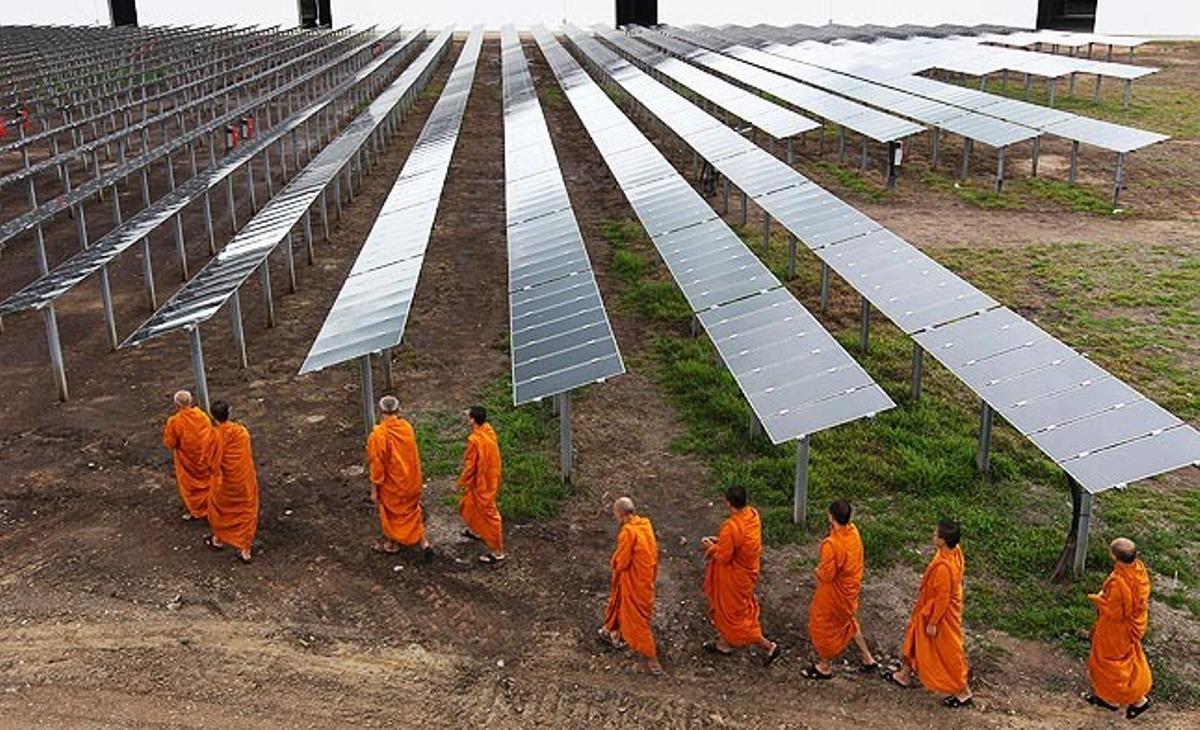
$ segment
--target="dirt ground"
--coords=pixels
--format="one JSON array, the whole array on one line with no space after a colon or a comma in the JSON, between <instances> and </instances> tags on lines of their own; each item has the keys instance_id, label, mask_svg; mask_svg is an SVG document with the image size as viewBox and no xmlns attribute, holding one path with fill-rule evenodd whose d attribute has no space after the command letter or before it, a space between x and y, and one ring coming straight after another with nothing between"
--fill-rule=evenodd
<instances>
[{"instance_id":1,"label":"dirt ground","mask_svg":"<svg viewBox=\"0 0 1200 730\"><path fill-rule=\"evenodd\" d=\"M174 390L192 384L186 343L174 335L129 352L108 353L92 281L65 297L58 308L72 391L70 402L55 404L39 317L8 317L0 344L0 723L9 727L333 727L885 727L1105 727L1119 723L1077 699L1087 686L1083 663L1053 648L1000 635L970 638L976 709L950 716L929 693L894 689L847 666L833 682L810 684L799 673L809 662L805 625L813 579L790 568L807 548L767 549L761 587L764 626L789 652L768 670L748 656L717 660L699 651L710 632L704 610L698 538L715 530L723 511L705 496L706 465L668 448L682 427L655 381L637 369L587 392L576 403L576 474L572 494L557 519L506 526L509 563L491 571L474 564L475 547L458 537L457 515L444 502L449 479L431 481L426 502L437 559L426 567L413 555L382 557L368 549L378 527L363 476L357 372L348 366L301 378L295 374L434 101L425 95L309 268L300 266L298 293L282 296L283 263L275 261L277 327L267 330L253 280L243 293L251 367L236 369L223 316L205 328L211 391L230 402L252 432L263 497L255 564L247 567L202 546L203 527L183 522L160 432ZM501 96L498 42L486 42L396 370L397 394L411 413L460 408L507 371ZM607 560L615 533L606 504L621 493L631 494L653 519L662 550L655 627L667 676L651 679L629 655L606 652L594 640L608 589ZM618 311L601 224L632 215L566 100L545 107L559 159L622 350L630 363L646 344L636 324ZM918 577L906 568L868 578L860 617L870 641L890 658L896 654ZM983 226L990 213L951 208L875 215L922 245L975 235L1005 236L1001 226ZM133 251L111 266L122 335L149 315ZM0 292L7 294L29 280L34 268L27 247L13 246L0 267ZM1194 237L1194 229L1142 219L1120 234L1156 240ZM170 235L154 236L160 294L177 287ZM1147 721L1164 728L1196 727L1200 713L1159 705ZM1064 216L1031 214L1023 239L1056 240ZM63 219L47 230L56 261L71 251L73 222ZM202 262L206 246L199 220L188 220L190 256ZM535 45L525 45L539 86L555 84ZM932 225L930 216L955 219L954 229ZM440 89L457 47L432 84Z\"/></svg>"}]
</instances>

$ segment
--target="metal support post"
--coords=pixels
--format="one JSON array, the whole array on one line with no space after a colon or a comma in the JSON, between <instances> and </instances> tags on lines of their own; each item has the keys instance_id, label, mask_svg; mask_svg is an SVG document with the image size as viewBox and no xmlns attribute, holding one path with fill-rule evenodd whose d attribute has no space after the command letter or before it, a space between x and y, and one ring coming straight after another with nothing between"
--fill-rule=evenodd
<instances>
[{"instance_id":1,"label":"metal support post","mask_svg":"<svg viewBox=\"0 0 1200 730\"><path fill-rule=\"evenodd\" d=\"M789 261L787 273L789 280L794 278L796 274L797 240L796 236L789 231L788 238L788 249Z\"/></svg>"},{"instance_id":2,"label":"metal support post","mask_svg":"<svg viewBox=\"0 0 1200 730\"><path fill-rule=\"evenodd\" d=\"M1092 514L1093 494L1081 488L1079 498L1079 516L1076 531L1072 570L1075 577L1079 577L1083 575L1085 569L1088 539Z\"/></svg>"},{"instance_id":3,"label":"metal support post","mask_svg":"<svg viewBox=\"0 0 1200 730\"><path fill-rule=\"evenodd\" d=\"M838 141L838 156L840 164L844 164L846 159L845 140L845 128L839 124Z\"/></svg>"},{"instance_id":4,"label":"metal support post","mask_svg":"<svg viewBox=\"0 0 1200 730\"><path fill-rule=\"evenodd\" d=\"M562 480L569 483L571 478L573 455L570 392L556 396L559 402L560 438L560 464Z\"/></svg>"},{"instance_id":5,"label":"metal support post","mask_svg":"<svg viewBox=\"0 0 1200 730\"><path fill-rule=\"evenodd\" d=\"M722 181L723 213L728 215L729 209L729 182L728 177L722 176Z\"/></svg>"},{"instance_id":6,"label":"metal support post","mask_svg":"<svg viewBox=\"0 0 1200 730\"><path fill-rule=\"evenodd\" d=\"M867 299L862 296L861 301L860 348L864 354L868 352L871 308Z\"/></svg>"},{"instance_id":7,"label":"metal support post","mask_svg":"<svg viewBox=\"0 0 1200 730\"><path fill-rule=\"evenodd\" d=\"M388 347L381 350L380 356L386 392L394 392L394 385L392 355L392 348Z\"/></svg>"},{"instance_id":8,"label":"metal support post","mask_svg":"<svg viewBox=\"0 0 1200 730\"><path fill-rule=\"evenodd\" d=\"M1126 79L1125 83L1123 101L1123 107L1128 109L1131 99L1132 79Z\"/></svg>"},{"instance_id":9,"label":"metal support post","mask_svg":"<svg viewBox=\"0 0 1200 730\"><path fill-rule=\"evenodd\" d=\"M240 300L240 291L235 290L230 299L230 309L231 327L238 367L244 369L248 367L248 362Z\"/></svg>"},{"instance_id":10,"label":"metal support post","mask_svg":"<svg viewBox=\"0 0 1200 730\"><path fill-rule=\"evenodd\" d=\"M787 162L789 166L795 165L794 164L795 159L794 154L794 138L787 138Z\"/></svg>"},{"instance_id":11,"label":"metal support post","mask_svg":"<svg viewBox=\"0 0 1200 730\"><path fill-rule=\"evenodd\" d=\"M360 384L362 403L362 411L365 435L369 437L375 425L375 410L372 375L371 355L367 354L359 357L360 377Z\"/></svg>"},{"instance_id":12,"label":"metal support post","mask_svg":"<svg viewBox=\"0 0 1200 730\"><path fill-rule=\"evenodd\" d=\"M895 188L897 179L896 154L899 145L894 141L887 142L887 157L885 169L885 181L886 189L891 190Z\"/></svg>"},{"instance_id":13,"label":"metal support post","mask_svg":"<svg viewBox=\"0 0 1200 730\"><path fill-rule=\"evenodd\" d=\"M868 140L864 137L862 141L861 152L860 173L865 173L869 164L868 149Z\"/></svg>"},{"instance_id":14,"label":"metal support post","mask_svg":"<svg viewBox=\"0 0 1200 730\"><path fill-rule=\"evenodd\" d=\"M276 324L273 296L270 272L269 257L260 267L260 278L264 308L266 315L266 320L268 328L273 328Z\"/></svg>"},{"instance_id":15,"label":"metal support post","mask_svg":"<svg viewBox=\"0 0 1200 730\"><path fill-rule=\"evenodd\" d=\"M986 475L990 473L990 445L993 420L993 411L989 404L982 402L978 451L976 457L976 461L979 472Z\"/></svg>"},{"instance_id":16,"label":"metal support post","mask_svg":"<svg viewBox=\"0 0 1200 730\"><path fill-rule=\"evenodd\" d=\"M769 254L770 248L771 224L771 217L764 209L763 214L763 250L764 256Z\"/></svg>"},{"instance_id":17,"label":"metal support post","mask_svg":"<svg viewBox=\"0 0 1200 730\"><path fill-rule=\"evenodd\" d=\"M807 511L809 441L807 436L803 436L796 440L793 510L793 523L800 525L806 525Z\"/></svg>"},{"instance_id":18,"label":"metal support post","mask_svg":"<svg viewBox=\"0 0 1200 730\"><path fill-rule=\"evenodd\" d=\"M192 364L195 379L198 403L204 411L210 411L210 403L207 383L199 325L194 325L188 329L190 345Z\"/></svg>"},{"instance_id":19,"label":"metal support post","mask_svg":"<svg viewBox=\"0 0 1200 730\"><path fill-rule=\"evenodd\" d=\"M932 129L931 146L931 167L936 167L938 161L940 149L940 128L935 127Z\"/></svg>"},{"instance_id":20,"label":"metal support post","mask_svg":"<svg viewBox=\"0 0 1200 730\"><path fill-rule=\"evenodd\" d=\"M829 307L830 273L830 268L827 262L822 261L820 279L820 311L822 315L827 315Z\"/></svg>"},{"instance_id":21,"label":"metal support post","mask_svg":"<svg viewBox=\"0 0 1200 730\"><path fill-rule=\"evenodd\" d=\"M1124 183L1124 161L1125 157L1124 153L1117 153L1116 168L1114 180L1114 184L1112 201L1112 205L1115 210L1118 206L1119 195Z\"/></svg>"},{"instance_id":22,"label":"metal support post","mask_svg":"<svg viewBox=\"0 0 1200 730\"><path fill-rule=\"evenodd\" d=\"M923 367L923 350L919 343L914 341L913 346L912 362L911 385L911 397L914 402L920 399L922 383Z\"/></svg>"},{"instance_id":23,"label":"metal support post","mask_svg":"<svg viewBox=\"0 0 1200 730\"><path fill-rule=\"evenodd\" d=\"M964 143L961 170L961 179L966 182L969 172L969 161L971 152L973 145L973 140L969 138L964 138Z\"/></svg>"},{"instance_id":24,"label":"metal support post","mask_svg":"<svg viewBox=\"0 0 1200 730\"><path fill-rule=\"evenodd\" d=\"M748 197L745 191L741 191L741 224L743 227L747 225L748 217Z\"/></svg>"},{"instance_id":25,"label":"metal support post","mask_svg":"<svg viewBox=\"0 0 1200 730\"><path fill-rule=\"evenodd\" d=\"M1074 184L1076 181L1078 161L1078 156L1079 142L1076 140L1071 142L1070 155L1069 175L1068 180L1070 184Z\"/></svg>"},{"instance_id":26,"label":"metal support post","mask_svg":"<svg viewBox=\"0 0 1200 730\"><path fill-rule=\"evenodd\" d=\"M1031 176L1036 178L1038 169L1038 164L1040 153L1040 136L1033 138L1033 147L1031 165Z\"/></svg>"},{"instance_id":27,"label":"metal support post","mask_svg":"<svg viewBox=\"0 0 1200 730\"><path fill-rule=\"evenodd\" d=\"M1005 148L1001 147L998 151L997 156L997 169L995 189L997 194L1002 191L1004 176L1004 170Z\"/></svg>"}]
</instances>

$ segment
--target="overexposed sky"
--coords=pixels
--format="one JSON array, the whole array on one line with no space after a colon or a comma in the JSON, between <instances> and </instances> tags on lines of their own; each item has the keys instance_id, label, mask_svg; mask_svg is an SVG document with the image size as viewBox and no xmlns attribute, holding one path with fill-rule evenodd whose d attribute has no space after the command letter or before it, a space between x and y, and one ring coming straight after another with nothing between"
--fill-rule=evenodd
<instances>
[{"instance_id":1,"label":"overexposed sky","mask_svg":"<svg viewBox=\"0 0 1200 730\"><path fill-rule=\"evenodd\" d=\"M831 19L840 23L997 23L1031 27L1036 17L1037 0L736 0L659 0L659 20L671 24L740 22L789 24L799 22L819 25ZM331 0L335 25L397 24L468 27L479 22L492 29L510 21L524 28L540 22L555 27L565 18L577 24L613 23L615 0L437 0L433 2L386 0ZM296 0L136 0L141 24L180 24L295 25L298 17ZM106 24L109 20L107 0L0 0L0 23L9 24Z\"/></svg>"}]
</instances>

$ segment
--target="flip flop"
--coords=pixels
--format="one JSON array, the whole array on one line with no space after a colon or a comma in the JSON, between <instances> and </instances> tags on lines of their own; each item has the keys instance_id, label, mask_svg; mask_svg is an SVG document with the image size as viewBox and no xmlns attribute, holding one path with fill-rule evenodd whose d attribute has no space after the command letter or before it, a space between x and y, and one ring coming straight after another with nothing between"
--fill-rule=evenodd
<instances>
[{"instance_id":1,"label":"flip flop","mask_svg":"<svg viewBox=\"0 0 1200 730\"><path fill-rule=\"evenodd\" d=\"M802 670L801 675L806 678L814 680L830 680L834 678L833 673L828 674L821 672L814 664Z\"/></svg>"},{"instance_id":2,"label":"flip flop","mask_svg":"<svg viewBox=\"0 0 1200 730\"><path fill-rule=\"evenodd\" d=\"M225 545L220 545L216 544L214 540L214 536L208 535L203 540L205 545L211 549L215 551L221 551Z\"/></svg>"},{"instance_id":3,"label":"flip flop","mask_svg":"<svg viewBox=\"0 0 1200 730\"><path fill-rule=\"evenodd\" d=\"M378 553L389 555L394 555L400 552L400 548L396 547L393 549L387 549L382 542L377 542L372 545L371 551Z\"/></svg>"},{"instance_id":4,"label":"flip flop","mask_svg":"<svg viewBox=\"0 0 1200 730\"><path fill-rule=\"evenodd\" d=\"M601 643L610 648L619 650L625 648L626 644L620 639L615 637L604 628L600 628L598 631L597 638Z\"/></svg>"},{"instance_id":5,"label":"flip flop","mask_svg":"<svg viewBox=\"0 0 1200 730\"><path fill-rule=\"evenodd\" d=\"M248 558L242 556L240 552L235 553L238 560L241 564L248 565L252 563L253 559L252 557Z\"/></svg>"},{"instance_id":6,"label":"flip flop","mask_svg":"<svg viewBox=\"0 0 1200 730\"><path fill-rule=\"evenodd\" d=\"M871 664L861 664L857 671L864 674L881 672L881 666L878 661Z\"/></svg>"},{"instance_id":7,"label":"flip flop","mask_svg":"<svg viewBox=\"0 0 1200 730\"><path fill-rule=\"evenodd\" d=\"M709 641L702 644L702 649L709 653L725 656L730 656L733 652L720 649L718 645L715 641Z\"/></svg>"},{"instance_id":8,"label":"flip flop","mask_svg":"<svg viewBox=\"0 0 1200 730\"><path fill-rule=\"evenodd\" d=\"M772 651L766 655L763 661L763 667L768 667L781 655L783 650L782 645L777 641Z\"/></svg>"},{"instance_id":9,"label":"flip flop","mask_svg":"<svg viewBox=\"0 0 1200 730\"><path fill-rule=\"evenodd\" d=\"M884 669L880 669L880 676L886 681L903 689L912 689L914 685L912 684L906 684L899 681L895 676L895 671Z\"/></svg>"},{"instance_id":10,"label":"flip flop","mask_svg":"<svg viewBox=\"0 0 1200 730\"><path fill-rule=\"evenodd\" d=\"M508 558L504 557L500 557L490 554L485 554L478 558L479 562L489 565L496 565L504 562Z\"/></svg>"},{"instance_id":11,"label":"flip flop","mask_svg":"<svg viewBox=\"0 0 1200 730\"><path fill-rule=\"evenodd\" d=\"M1110 711L1117 711L1119 706L1111 704L1092 693L1083 696L1085 701L1090 704Z\"/></svg>"},{"instance_id":12,"label":"flip flop","mask_svg":"<svg viewBox=\"0 0 1200 730\"><path fill-rule=\"evenodd\" d=\"M1127 707L1125 715L1127 720L1133 720L1150 708L1153 703L1147 698L1142 705L1136 706L1131 705Z\"/></svg>"},{"instance_id":13,"label":"flip flop","mask_svg":"<svg viewBox=\"0 0 1200 730\"><path fill-rule=\"evenodd\" d=\"M463 529L460 534L464 537L474 541L480 541L482 538L468 529Z\"/></svg>"},{"instance_id":14,"label":"flip flop","mask_svg":"<svg viewBox=\"0 0 1200 730\"><path fill-rule=\"evenodd\" d=\"M942 703L943 707L954 709L966 707L973 705L973 697L969 697L964 700L960 700L956 696L953 695L943 698Z\"/></svg>"},{"instance_id":15,"label":"flip flop","mask_svg":"<svg viewBox=\"0 0 1200 730\"><path fill-rule=\"evenodd\" d=\"M422 559L425 564L431 563L434 557L434 552L431 546L428 546L422 549Z\"/></svg>"}]
</instances>

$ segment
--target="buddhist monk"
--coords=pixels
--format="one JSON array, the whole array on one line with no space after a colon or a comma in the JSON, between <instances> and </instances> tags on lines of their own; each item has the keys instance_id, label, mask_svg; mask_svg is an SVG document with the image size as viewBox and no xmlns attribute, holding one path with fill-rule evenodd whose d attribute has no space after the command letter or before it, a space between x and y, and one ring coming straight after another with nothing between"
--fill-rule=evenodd
<instances>
[{"instance_id":1,"label":"buddhist monk","mask_svg":"<svg viewBox=\"0 0 1200 730\"><path fill-rule=\"evenodd\" d=\"M709 605L709 615L719 635L716 641L707 642L702 646L708 652L726 655L741 647L758 646L764 653L764 666L769 666L781 653L780 645L765 638L759 621L760 609L755 595L760 569L762 547L760 518L758 512L748 505L748 496L743 486L735 485L727 489L725 499L730 515L722 525L718 535L702 538L707 564L703 588Z\"/></svg>"},{"instance_id":2,"label":"buddhist monk","mask_svg":"<svg viewBox=\"0 0 1200 730\"><path fill-rule=\"evenodd\" d=\"M1110 554L1115 566L1099 593L1087 596L1097 607L1098 617L1092 631L1088 668L1093 690L1086 698L1092 704L1114 711L1126 704L1126 718L1133 719L1150 708L1151 702L1147 695L1152 687L1151 670L1141 643L1147 629L1149 596L1151 587L1147 569L1140 560L1133 542L1123 537L1111 542Z\"/></svg>"},{"instance_id":3,"label":"buddhist monk","mask_svg":"<svg viewBox=\"0 0 1200 730\"><path fill-rule=\"evenodd\" d=\"M457 484L463 492L459 502L459 514L465 524L463 535L474 540L480 540L491 550L478 558L484 564L497 564L506 559L503 544L502 520L497 504L502 472L501 457L496 433L487 419L487 410L481 406L473 406L468 411L467 420L471 431L464 454L463 465Z\"/></svg>"},{"instance_id":4,"label":"buddhist monk","mask_svg":"<svg viewBox=\"0 0 1200 730\"><path fill-rule=\"evenodd\" d=\"M648 671L655 676L662 674L651 626L657 574L658 550L656 539L650 519L636 515L633 501L628 497L620 497L612 504L612 515L619 525L616 548L611 558L611 571L610 592L603 626L599 632L601 639L616 648L628 647L645 658Z\"/></svg>"},{"instance_id":5,"label":"buddhist monk","mask_svg":"<svg viewBox=\"0 0 1200 730\"><path fill-rule=\"evenodd\" d=\"M939 521L932 536L936 551L923 576L916 603L906 630L902 653L903 664L897 672L886 672L883 677L902 687L911 687L914 673L928 690L948 695L941 702L947 708L967 707L973 704L973 696L968 684L968 667L964 650L962 625L964 560L960 545L960 527L951 520Z\"/></svg>"},{"instance_id":6,"label":"buddhist monk","mask_svg":"<svg viewBox=\"0 0 1200 730\"><path fill-rule=\"evenodd\" d=\"M259 509L259 491L249 432L243 425L229 421L230 413L229 403L217 401L210 407L216 426L212 462L213 477L206 517L212 533L205 541L211 548L219 550L228 544L236 549L242 563L250 563L252 546L257 529Z\"/></svg>"},{"instance_id":7,"label":"buddhist monk","mask_svg":"<svg viewBox=\"0 0 1200 730\"><path fill-rule=\"evenodd\" d=\"M203 410L193 405L192 395L187 390L180 390L174 394L175 413L168 418L163 433L163 445L173 453L174 467L179 494L185 508L182 519L186 521L205 518L211 479L210 458L214 436L211 420Z\"/></svg>"},{"instance_id":8,"label":"buddhist monk","mask_svg":"<svg viewBox=\"0 0 1200 730\"><path fill-rule=\"evenodd\" d=\"M815 664L802 671L802 675L810 679L825 680L834 677L830 661L840 656L853 640L861 655L860 672L879 672L879 666L869 649L856 618L864 569L864 553L861 539L855 525L851 524L852 506L846 500L836 500L830 504L828 511L830 527L829 535L821 542L819 562L815 572L817 584L809 610L809 635L819 659Z\"/></svg>"},{"instance_id":9,"label":"buddhist monk","mask_svg":"<svg viewBox=\"0 0 1200 730\"><path fill-rule=\"evenodd\" d=\"M370 469L371 501L377 505L383 537L372 546L374 551L387 554L394 554L400 551L400 546L420 545L425 562L432 560L432 549L426 537L423 518L423 481L421 464L414 430L408 421L399 417L399 400L392 396L384 396L379 402L381 421L372 431L366 444Z\"/></svg>"}]
</instances>

